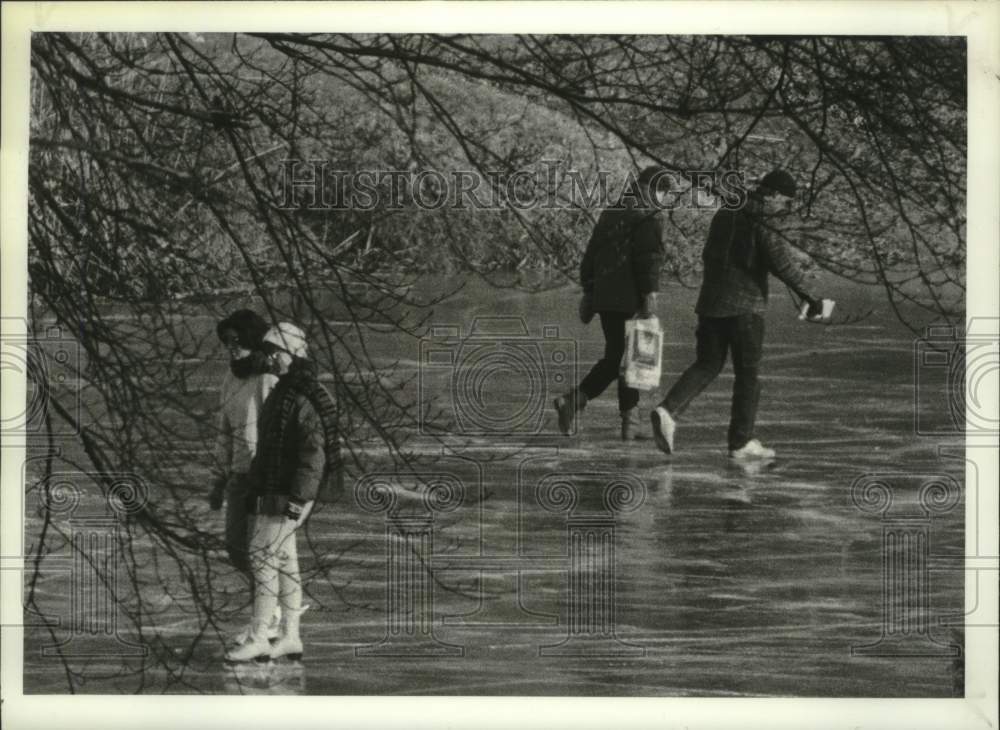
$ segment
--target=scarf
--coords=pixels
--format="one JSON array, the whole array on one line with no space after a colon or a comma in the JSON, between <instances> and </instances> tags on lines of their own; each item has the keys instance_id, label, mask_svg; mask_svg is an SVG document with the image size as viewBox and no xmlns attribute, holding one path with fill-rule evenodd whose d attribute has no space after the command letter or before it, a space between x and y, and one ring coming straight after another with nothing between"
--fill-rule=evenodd
<instances>
[{"instance_id":1,"label":"scarf","mask_svg":"<svg viewBox=\"0 0 1000 730\"><path fill-rule=\"evenodd\" d=\"M243 380L256 375L264 374L270 372L268 361L265 355L261 352L255 350L247 357L229 361L232 374L237 378Z\"/></svg>"},{"instance_id":2,"label":"scarf","mask_svg":"<svg viewBox=\"0 0 1000 730\"><path fill-rule=\"evenodd\" d=\"M275 484L281 475L288 431L295 405L297 396L305 397L318 414L324 434L325 467L316 501L331 501L335 495L329 494L329 476L333 473L339 482L341 475L341 459L337 408L332 398L318 380L318 371L315 364L305 359L295 358L288 372L280 378L268 399L276 399L277 417L277 437L270 446L271 458L266 461L265 484Z\"/></svg>"}]
</instances>

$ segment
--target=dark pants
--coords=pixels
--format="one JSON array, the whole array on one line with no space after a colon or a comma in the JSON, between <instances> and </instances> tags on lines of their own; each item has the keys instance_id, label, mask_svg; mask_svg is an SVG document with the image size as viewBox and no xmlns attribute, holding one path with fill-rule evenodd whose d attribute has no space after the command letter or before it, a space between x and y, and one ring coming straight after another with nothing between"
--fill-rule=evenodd
<instances>
[{"instance_id":1,"label":"dark pants","mask_svg":"<svg viewBox=\"0 0 1000 730\"><path fill-rule=\"evenodd\" d=\"M619 410L623 412L636 407L639 401L639 390L625 386L624 378L619 378L620 367L625 348L625 324L633 315L617 312L600 312L599 315L605 340L605 348L603 357L591 369L579 385L579 390L590 400L599 396L612 382L617 380L617 390Z\"/></svg>"},{"instance_id":2,"label":"dark pants","mask_svg":"<svg viewBox=\"0 0 1000 730\"><path fill-rule=\"evenodd\" d=\"M226 494L225 543L230 560L237 569L251 576L251 570L249 562L249 517L247 507L247 495L248 487L246 474L233 473L227 483Z\"/></svg>"},{"instance_id":3,"label":"dark pants","mask_svg":"<svg viewBox=\"0 0 1000 730\"><path fill-rule=\"evenodd\" d=\"M764 318L758 315L746 314L738 316L721 318L700 317L696 337L696 362L688 368L670 390L662 404L674 417L682 414L692 400L716 378L725 364L727 353L731 348L735 379L733 389L728 445L731 450L740 448L752 439L760 390L758 371L761 356L764 332Z\"/></svg>"}]
</instances>

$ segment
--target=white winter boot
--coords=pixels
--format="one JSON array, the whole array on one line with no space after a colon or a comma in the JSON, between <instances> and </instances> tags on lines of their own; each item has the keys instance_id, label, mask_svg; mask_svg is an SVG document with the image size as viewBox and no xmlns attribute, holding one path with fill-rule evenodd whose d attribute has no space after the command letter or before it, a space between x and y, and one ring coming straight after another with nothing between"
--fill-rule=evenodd
<instances>
[{"instance_id":1,"label":"white winter boot","mask_svg":"<svg viewBox=\"0 0 1000 730\"><path fill-rule=\"evenodd\" d=\"M275 659L286 657L291 660L301 660L303 655L303 646L300 635L300 616L309 606L304 606L298 609L285 608L283 612L280 636L270 645L270 658Z\"/></svg>"},{"instance_id":2,"label":"white winter boot","mask_svg":"<svg viewBox=\"0 0 1000 730\"><path fill-rule=\"evenodd\" d=\"M229 650L225 656L225 661L229 663L260 662L265 662L270 660L271 645L267 637L267 626L260 623L255 623L250 632L245 642Z\"/></svg>"},{"instance_id":3,"label":"white winter boot","mask_svg":"<svg viewBox=\"0 0 1000 730\"><path fill-rule=\"evenodd\" d=\"M280 603L276 608L274 613L267 627L266 634L268 640L275 640L280 636L281 616L282 616ZM238 646L247 642L252 634L253 628L252 622L232 638L232 643Z\"/></svg>"}]
</instances>

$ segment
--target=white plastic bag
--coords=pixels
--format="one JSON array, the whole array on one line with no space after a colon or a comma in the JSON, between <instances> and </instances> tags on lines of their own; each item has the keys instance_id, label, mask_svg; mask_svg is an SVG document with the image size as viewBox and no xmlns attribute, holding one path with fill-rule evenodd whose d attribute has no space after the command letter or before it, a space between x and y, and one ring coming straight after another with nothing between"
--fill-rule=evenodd
<instances>
[{"instance_id":1,"label":"white plastic bag","mask_svg":"<svg viewBox=\"0 0 1000 730\"><path fill-rule=\"evenodd\" d=\"M621 373L627 386L642 390L648 390L658 388L661 379L663 334L658 318L654 317L646 319L633 319L625 322L625 352L621 365Z\"/></svg>"}]
</instances>

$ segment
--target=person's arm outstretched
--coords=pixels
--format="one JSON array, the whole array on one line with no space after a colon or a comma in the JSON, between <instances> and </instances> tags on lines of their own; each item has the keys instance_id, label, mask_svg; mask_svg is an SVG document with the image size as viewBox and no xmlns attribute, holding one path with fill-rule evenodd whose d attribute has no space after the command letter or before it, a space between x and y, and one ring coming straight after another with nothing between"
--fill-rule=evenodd
<instances>
[{"instance_id":1,"label":"person's arm outstretched","mask_svg":"<svg viewBox=\"0 0 1000 730\"><path fill-rule=\"evenodd\" d=\"M793 261L787 245L770 232L762 231L761 239L764 246L768 269L771 273L784 283L800 298L808 302L812 311L821 306L821 298L808 287L804 273L798 265Z\"/></svg>"}]
</instances>

